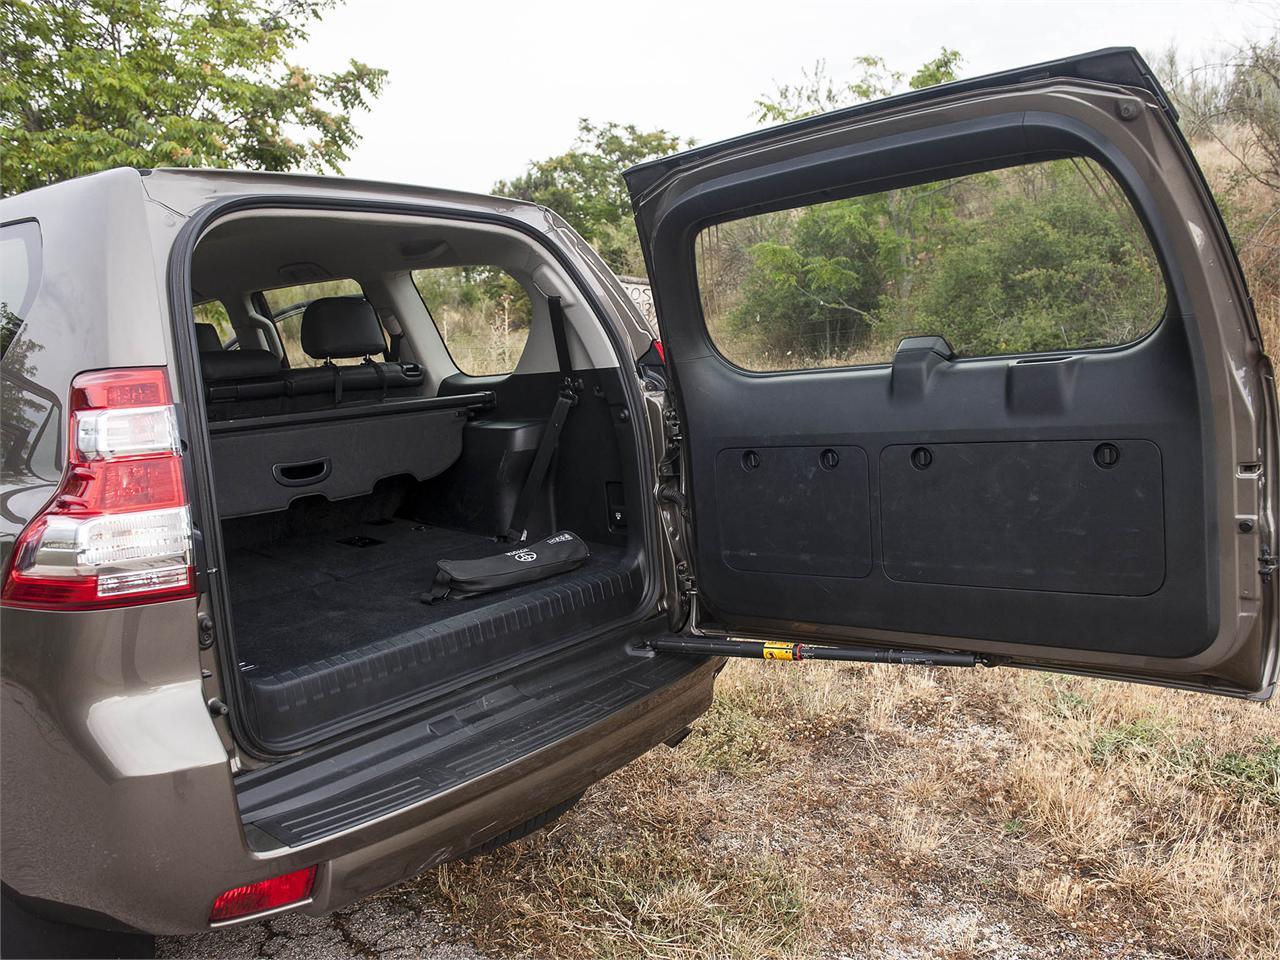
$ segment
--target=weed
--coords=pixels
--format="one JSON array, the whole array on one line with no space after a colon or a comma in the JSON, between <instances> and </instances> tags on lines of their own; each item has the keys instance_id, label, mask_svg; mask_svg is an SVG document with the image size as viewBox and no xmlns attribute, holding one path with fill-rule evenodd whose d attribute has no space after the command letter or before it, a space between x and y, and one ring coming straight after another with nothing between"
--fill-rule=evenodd
<instances>
[{"instance_id":1,"label":"weed","mask_svg":"<svg viewBox=\"0 0 1280 960\"><path fill-rule=\"evenodd\" d=\"M1162 748L1168 739L1167 725L1160 720L1152 717L1144 717L1132 722L1106 727L1095 736L1090 747L1090 756L1094 763L1103 763L1114 760L1138 760L1150 763L1160 758Z\"/></svg>"},{"instance_id":2,"label":"weed","mask_svg":"<svg viewBox=\"0 0 1280 960\"><path fill-rule=\"evenodd\" d=\"M1250 748L1229 751L1209 761L1206 766L1210 781L1243 799L1256 798L1272 806L1280 806L1280 742L1271 737L1261 737Z\"/></svg>"}]
</instances>

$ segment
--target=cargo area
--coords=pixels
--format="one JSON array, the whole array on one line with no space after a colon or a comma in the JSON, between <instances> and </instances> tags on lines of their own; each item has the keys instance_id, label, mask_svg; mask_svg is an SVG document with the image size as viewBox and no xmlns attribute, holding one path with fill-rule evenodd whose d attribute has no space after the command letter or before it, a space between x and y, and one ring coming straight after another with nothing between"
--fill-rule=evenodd
<instances>
[{"instance_id":1,"label":"cargo area","mask_svg":"<svg viewBox=\"0 0 1280 960\"><path fill-rule=\"evenodd\" d=\"M287 218L237 219L215 229L197 246L192 275L197 312L191 338L199 361L222 563L216 573L224 587L242 724L264 751L289 754L409 709L425 710L470 686L500 683L504 674L555 662L554 652L604 636L638 615L645 592L645 545L629 506L642 500L634 425L620 365L600 321L562 275L520 239L456 224L428 227L412 216L353 220L316 214L303 227ZM443 335L451 315L436 321L421 292L442 288L429 271L448 270L447 283L492 282L500 270L523 296L527 334L504 340L509 371L472 374L455 364ZM570 570L540 573L526 583L424 602L440 563L499 556L566 530L590 553Z\"/></svg>"},{"instance_id":2,"label":"cargo area","mask_svg":"<svg viewBox=\"0 0 1280 960\"><path fill-rule=\"evenodd\" d=\"M440 559L477 559L511 548L490 536L424 523L414 517L407 483L391 481L375 496L342 503L302 503L283 514L224 522L227 567L240 665L256 727L264 738L283 744L310 737L364 715L392 710L407 700L417 700L557 648L562 641L628 614L639 598L640 576L620 545L589 543L591 557L580 568L535 583L429 605L420 601Z\"/></svg>"}]
</instances>

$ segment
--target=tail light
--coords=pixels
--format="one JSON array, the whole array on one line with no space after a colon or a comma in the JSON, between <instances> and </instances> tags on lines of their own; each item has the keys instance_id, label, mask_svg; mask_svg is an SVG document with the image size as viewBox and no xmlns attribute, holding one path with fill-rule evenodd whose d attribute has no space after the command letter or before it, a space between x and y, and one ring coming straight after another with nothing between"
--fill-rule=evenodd
<instances>
[{"instance_id":1,"label":"tail light","mask_svg":"<svg viewBox=\"0 0 1280 960\"><path fill-rule=\"evenodd\" d=\"M294 905L299 905L311 897L317 869L314 865L289 873L227 890L215 899L209 919L210 923L216 925L246 918Z\"/></svg>"},{"instance_id":2,"label":"tail light","mask_svg":"<svg viewBox=\"0 0 1280 960\"><path fill-rule=\"evenodd\" d=\"M68 462L56 494L18 537L0 597L5 606L45 609L99 609L194 596L194 578L191 562L192 529L182 476L181 451L176 418L164 367L94 371L79 375L72 381Z\"/></svg>"}]
</instances>

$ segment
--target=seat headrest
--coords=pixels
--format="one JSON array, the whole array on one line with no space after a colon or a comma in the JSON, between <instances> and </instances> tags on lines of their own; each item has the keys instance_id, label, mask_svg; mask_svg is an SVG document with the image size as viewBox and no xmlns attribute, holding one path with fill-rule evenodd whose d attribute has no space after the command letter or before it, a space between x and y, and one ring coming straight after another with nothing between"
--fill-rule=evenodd
<instances>
[{"instance_id":1,"label":"seat headrest","mask_svg":"<svg viewBox=\"0 0 1280 960\"><path fill-rule=\"evenodd\" d=\"M281 361L268 350L252 349L206 351L199 354L203 376L206 381L235 380L271 376L281 373Z\"/></svg>"},{"instance_id":2,"label":"seat headrest","mask_svg":"<svg viewBox=\"0 0 1280 960\"><path fill-rule=\"evenodd\" d=\"M198 350L202 352L223 350L223 344L215 326L211 323L197 322L195 326L196 338Z\"/></svg>"},{"instance_id":3,"label":"seat headrest","mask_svg":"<svg viewBox=\"0 0 1280 960\"><path fill-rule=\"evenodd\" d=\"M383 331L372 305L365 299L342 297L327 297L312 301L305 310L301 324L301 345L306 355L319 360L354 358L383 353L386 349Z\"/></svg>"}]
</instances>

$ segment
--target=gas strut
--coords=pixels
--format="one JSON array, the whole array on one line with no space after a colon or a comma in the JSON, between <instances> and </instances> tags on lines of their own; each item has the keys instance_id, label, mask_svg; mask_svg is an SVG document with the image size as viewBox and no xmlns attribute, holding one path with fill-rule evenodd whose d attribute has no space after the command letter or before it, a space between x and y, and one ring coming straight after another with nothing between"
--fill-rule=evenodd
<instances>
[{"instance_id":1,"label":"gas strut","mask_svg":"<svg viewBox=\"0 0 1280 960\"><path fill-rule=\"evenodd\" d=\"M724 656L771 660L827 660L926 666L975 667L979 661L974 654L941 651L843 648L799 643L705 638L660 638L649 641L649 647L658 653L670 653L709 656Z\"/></svg>"}]
</instances>

